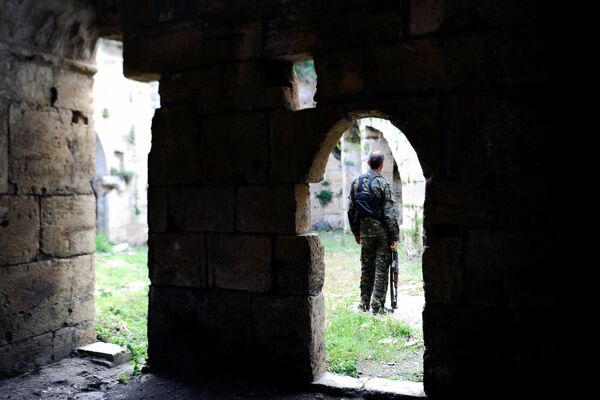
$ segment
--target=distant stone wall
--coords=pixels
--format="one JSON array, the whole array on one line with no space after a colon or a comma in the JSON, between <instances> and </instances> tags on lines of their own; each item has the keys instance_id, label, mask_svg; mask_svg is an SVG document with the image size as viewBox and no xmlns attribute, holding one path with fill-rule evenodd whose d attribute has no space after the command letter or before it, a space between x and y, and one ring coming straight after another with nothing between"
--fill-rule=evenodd
<instances>
[{"instance_id":1,"label":"distant stone wall","mask_svg":"<svg viewBox=\"0 0 600 400\"><path fill-rule=\"evenodd\" d=\"M94 134L91 128L92 116L91 92L93 69L91 59L96 33L92 26L95 16L92 9L75 1L61 2L39 1L0 1L0 377L23 372L63 357L80 344L95 341L94 304L94 227L95 203L90 182L94 175Z\"/></svg>"},{"instance_id":2,"label":"distant stone wall","mask_svg":"<svg viewBox=\"0 0 600 400\"><path fill-rule=\"evenodd\" d=\"M97 164L94 186L97 197L97 223L98 233L104 234L111 243L126 242L135 245L146 243L148 237L147 228L147 190L148 174L147 163L151 140L151 123L155 108L159 108L158 84L137 82L125 78L123 72L122 43L108 40L99 40L96 53L96 63L98 71L94 77L93 97L94 101L94 127L100 146L96 149L97 157L101 157L105 162Z\"/></svg>"}]
</instances>

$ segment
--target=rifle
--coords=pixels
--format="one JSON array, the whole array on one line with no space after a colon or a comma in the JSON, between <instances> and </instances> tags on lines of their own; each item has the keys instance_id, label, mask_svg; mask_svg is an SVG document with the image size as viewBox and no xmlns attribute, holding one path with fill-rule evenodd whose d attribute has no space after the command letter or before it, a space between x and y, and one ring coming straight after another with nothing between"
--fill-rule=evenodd
<instances>
[{"instance_id":1,"label":"rifle","mask_svg":"<svg viewBox=\"0 0 600 400\"><path fill-rule=\"evenodd\" d=\"M390 280L390 288L391 308L391 312L394 312L395 309L397 309L398 285L398 255L397 251L391 252L390 273L389 282Z\"/></svg>"}]
</instances>

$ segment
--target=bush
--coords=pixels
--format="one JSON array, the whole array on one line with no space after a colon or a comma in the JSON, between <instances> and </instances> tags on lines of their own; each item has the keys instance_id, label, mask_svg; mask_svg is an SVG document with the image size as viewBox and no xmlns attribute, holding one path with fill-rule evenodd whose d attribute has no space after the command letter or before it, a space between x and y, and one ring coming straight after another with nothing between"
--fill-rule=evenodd
<instances>
[{"instance_id":1,"label":"bush","mask_svg":"<svg viewBox=\"0 0 600 400\"><path fill-rule=\"evenodd\" d=\"M108 253L112 252L112 246L105 235L101 234L96 234L95 240L96 246L96 250L97 252Z\"/></svg>"}]
</instances>

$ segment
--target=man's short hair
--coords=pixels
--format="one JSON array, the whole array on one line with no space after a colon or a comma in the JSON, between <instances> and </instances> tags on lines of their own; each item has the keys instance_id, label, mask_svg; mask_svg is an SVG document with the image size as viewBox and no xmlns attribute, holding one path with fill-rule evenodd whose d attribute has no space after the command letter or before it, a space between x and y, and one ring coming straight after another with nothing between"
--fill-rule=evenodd
<instances>
[{"instance_id":1,"label":"man's short hair","mask_svg":"<svg viewBox=\"0 0 600 400\"><path fill-rule=\"evenodd\" d=\"M375 170L379 168L382 165L385 158L384 153L380 151L373 151L369 156L368 163L371 168Z\"/></svg>"}]
</instances>

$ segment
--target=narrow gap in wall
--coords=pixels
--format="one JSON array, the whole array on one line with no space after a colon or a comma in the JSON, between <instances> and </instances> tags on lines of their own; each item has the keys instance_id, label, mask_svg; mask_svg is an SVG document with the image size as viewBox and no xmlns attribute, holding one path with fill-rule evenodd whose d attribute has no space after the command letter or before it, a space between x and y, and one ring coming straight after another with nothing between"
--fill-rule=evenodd
<instances>
[{"instance_id":1,"label":"narrow gap in wall","mask_svg":"<svg viewBox=\"0 0 600 400\"><path fill-rule=\"evenodd\" d=\"M293 73L294 77L293 84L295 97L296 95L297 106L296 110L311 108L315 108L317 104L314 99L317 89L317 76L313 58L309 58L298 61L293 64Z\"/></svg>"},{"instance_id":2,"label":"narrow gap in wall","mask_svg":"<svg viewBox=\"0 0 600 400\"><path fill-rule=\"evenodd\" d=\"M96 55L97 72L94 77L93 96L94 105L93 128L96 134L96 172L93 184L96 201L96 328L98 340L127 347L132 352L132 367L134 372L139 371L144 363L147 349L147 313L149 280L148 276L147 249L148 232L147 217L148 156L151 144L151 123L155 110L160 107L157 82L143 83L130 80L123 75L123 47L121 42L102 39L98 41Z\"/></svg>"},{"instance_id":3,"label":"narrow gap in wall","mask_svg":"<svg viewBox=\"0 0 600 400\"><path fill-rule=\"evenodd\" d=\"M356 120L330 153L322 182L310 184L311 220L313 230L319 234L325 249L326 280L323 290L326 303L326 327L325 338L327 367L330 372L357 377L376 377L397 380L423 382L423 353L422 312L424 304L424 295L422 269L423 235L423 209L425 190L425 179L416 153L402 132L388 120L379 118L364 118ZM381 174L389 183L396 200L400 239L398 247L398 279L397 310L375 315L370 311L359 311L361 270L361 245L357 244L348 219L349 199L352 181L370 170L368 163L370 153L377 150L385 155ZM388 264L385 264L387 281L385 309L391 310Z\"/></svg>"}]
</instances>

